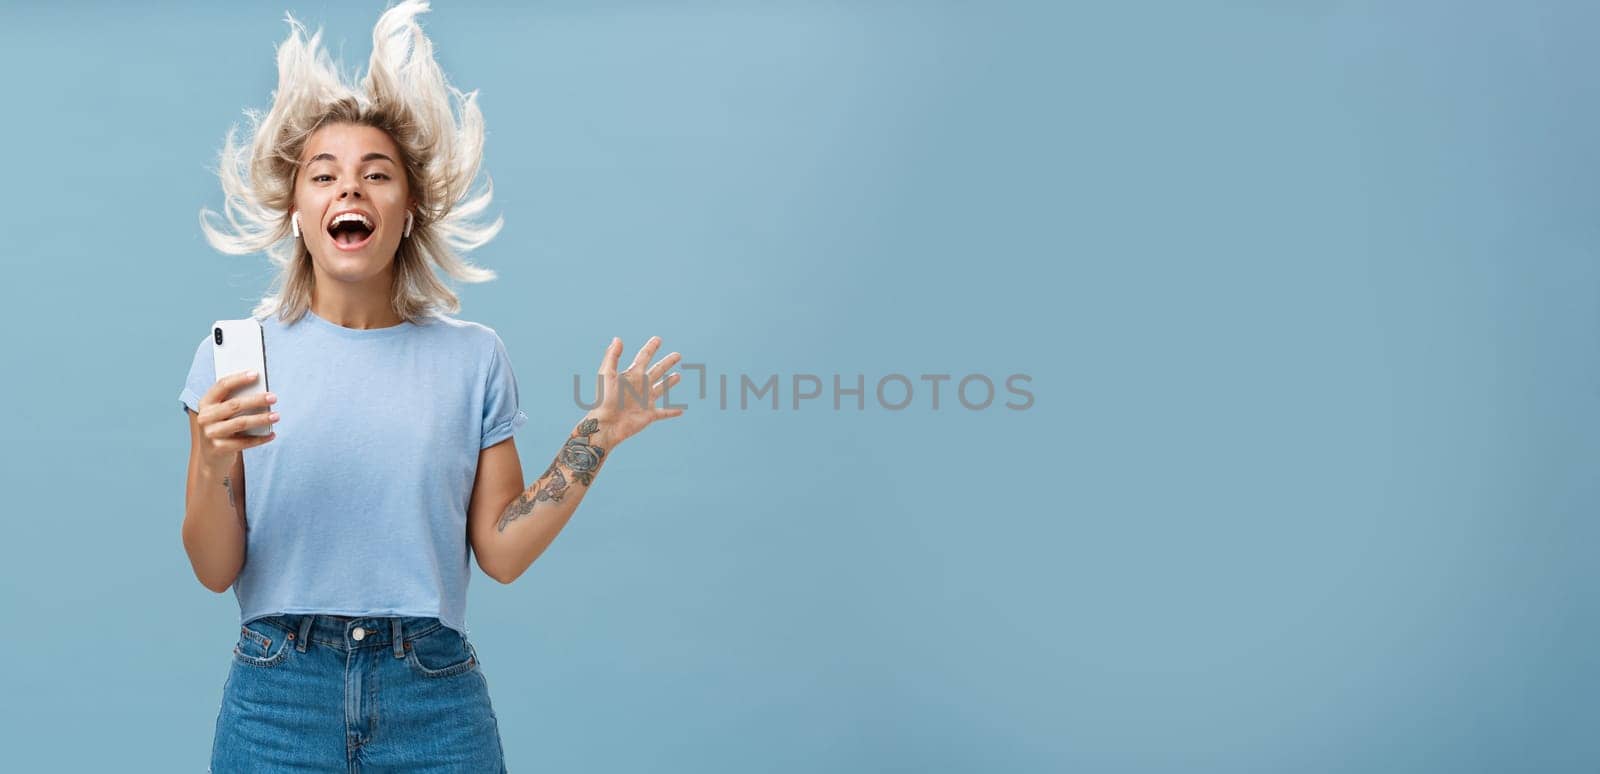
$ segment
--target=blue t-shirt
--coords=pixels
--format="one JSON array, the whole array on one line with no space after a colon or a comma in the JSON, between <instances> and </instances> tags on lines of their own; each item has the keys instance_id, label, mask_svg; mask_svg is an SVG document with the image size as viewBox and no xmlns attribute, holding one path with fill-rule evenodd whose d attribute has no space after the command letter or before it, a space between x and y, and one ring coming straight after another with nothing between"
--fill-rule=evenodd
<instances>
[{"instance_id":1,"label":"blue t-shirt","mask_svg":"<svg viewBox=\"0 0 1600 774\"><path fill-rule=\"evenodd\" d=\"M497 333L487 326L442 315L385 328L363 330L341 327L308 311L300 321L286 326L274 315L262 320L268 381L280 416L273 441L243 451L247 530L246 560L234 585L243 623L280 612L433 617L465 635L465 600L470 573L467 513L481 450L508 438L526 421L507 351ZM198 411L200 397L216 382L210 331L198 346L180 399L187 409Z\"/></svg>"}]
</instances>

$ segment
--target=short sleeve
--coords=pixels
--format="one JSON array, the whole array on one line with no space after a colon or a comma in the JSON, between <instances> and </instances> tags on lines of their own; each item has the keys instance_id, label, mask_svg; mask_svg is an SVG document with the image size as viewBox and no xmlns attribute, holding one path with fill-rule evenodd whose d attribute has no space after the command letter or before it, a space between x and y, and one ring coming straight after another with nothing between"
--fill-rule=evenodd
<instances>
[{"instance_id":1,"label":"short sleeve","mask_svg":"<svg viewBox=\"0 0 1600 774\"><path fill-rule=\"evenodd\" d=\"M496 334L487 377L483 406L481 450L510 438L528 419L527 415L521 410L517 383L504 342Z\"/></svg>"},{"instance_id":2,"label":"short sleeve","mask_svg":"<svg viewBox=\"0 0 1600 774\"><path fill-rule=\"evenodd\" d=\"M214 353L211 344L210 335L202 338L194 354L184 387L180 393L180 400L184 408L198 413L201 398L215 383Z\"/></svg>"}]
</instances>

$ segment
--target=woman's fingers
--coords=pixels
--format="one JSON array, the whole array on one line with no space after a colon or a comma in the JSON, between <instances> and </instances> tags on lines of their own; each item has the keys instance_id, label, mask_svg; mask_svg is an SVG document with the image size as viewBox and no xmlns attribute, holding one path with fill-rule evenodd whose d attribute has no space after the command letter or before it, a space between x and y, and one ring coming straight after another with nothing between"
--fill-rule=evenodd
<instances>
[{"instance_id":1,"label":"woman's fingers","mask_svg":"<svg viewBox=\"0 0 1600 774\"><path fill-rule=\"evenodd\" d=\"M668 386L675 384L680 380L681 372L674 372L664 379L658 381L653 385L651 394L652 402L663 394Z\"/></svg>"},{"instance_id":2,"label":"woman's fingers","mask_svg":"<svg viewBox=\"0 0 1600 774\"><path fill-rule=\"evenodd\" d=\"M672 352L649 369L649 378L653 383L660 379L662 374L668 370L682 358L678 352Z\"/></svg>"},{"instance_id":3,"label":"woman's fingers","mask_svg":"<svg viewBox=\"0 0 1600 774\"><path fill-rule=\"evenodd\" d=\"M619 338L614 337L604 356L599 372L601 378L597 384L597 401L617 400L620 405L637 402L638 396L649 394L649 404L642 406L651 420L680 414L682 409L669 409L665 415L660 413L652 406L666 388L680 380L682 375L674 372L663 379L662 375L681 360L681 353L673 352L646 368L663 342L659 336L652 336L639 350L626 370L618 372L622 343ZM636 399L630 402L621 393L631 393ZM645 392L647 383L651 387Z\"/></svg>"},{"instance_id":4,"label":"woman's fingers","mask_svg":"<svg viewBox=\"0 0 1600 774\"><path fill-rule=\"evenodd\" d=\"M219 449L231 452L262 445L275 439L276 433L271 433L265 436L255 436L243 435L217 441L216 444Z\"/></svg>"},{"instance_id":5,"label":"woman's fingers","mask_svg":"<svg viewBox=\"0 0 1600 774\"><path fill-rule=\"evenodd\" d=\"M602 376L614 376L617 372L617 366L622 346L620 338L615 337L605 351L598 373Z\"/></svg>"},{"instance_id":6,"label":"woman's fingers","mask_svg":"<svg viewBox=\"0 0 1600 774\"><path fill-rule=\"evenodd\" d=\"M247 371L240 371L225 376L215 381L202 397L201 404L207 404L219 403L238 389L254 383L259 377Z\"/></svg>"},{"instance_id":7,"label":"woman's fingers","mask_svg":"<svg viewBox=\"0 0 1600 774\"><path fill-rule=\"evenodd\" d=\"M630 371L639 372L634 369L639 369L650 361L661 342L660 336L652 336L638 352L629 368Z\"/></svg>"},{"instance_id":8,"label":"woman's fingers","mask_svg":"<svg viewBox=\"0 0 1600 774\"><path fill-rule=\"evenodd\" d=\"M617 355L620 351L621 343L619 338L614 337L603 353L602 360L597 372L597 378L595 388L595 404L600 406L615 389Z\"/></svg>"},{"instance_id":9,"label":"woman's fingers","mask_svg":"<svg viewBox=\"0 0 1600 774\"><path fill-rule=\"evenodd\" d=\"M262 412L264 413L247 415L230 420L231 423L237 423L232 433L236 434L241 433L248 429L255 427L264 427L278 421L281 417L275 412Z\"/></svg>"},{"instance_id":10,"label":"woman's fingers","mask_svg":"<svg viewBox=\"0 0 1600 774\"><path fill-rule=\"evenodd\" d=\"M259 408L267 408L277 400L275 393L260 393L254 395L232 398L204 406L199 414L205 422L216 421L220 422L232 417L243 411Z\"/></svg>"},{"instance_id":11,"label":"woman's fingers","mask_svg":"<svg viewBox=\"0 0 1600 774\"><path fill-rule=\"evenodd\" d=\"M268 425L279 420L279 414L275 412L263 412L256 414L245 414L229 419L213 423L206 430L207 434L214 439L221 440L229 438L238 434L251 427Z\"/></svg>"}]
</instances>

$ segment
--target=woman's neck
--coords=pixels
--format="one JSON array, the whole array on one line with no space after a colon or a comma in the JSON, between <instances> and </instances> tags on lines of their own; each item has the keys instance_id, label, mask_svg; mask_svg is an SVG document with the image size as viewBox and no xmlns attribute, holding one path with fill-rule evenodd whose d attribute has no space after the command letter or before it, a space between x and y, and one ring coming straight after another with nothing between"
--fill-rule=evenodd
<instances>
[{"instance_id":1,"label":"woman's neck","mask_svg":"<svg viewBox=\"0 0 1600 774\"><path fill-rule=\"evenodd\" d=\"M405 321L393 311L387 299L347 299L331 298L318 294L313 294L311 309L317 316L333 324L352 329L373 329L390 327L401 324Z\"/></svg>"}]
</instances>

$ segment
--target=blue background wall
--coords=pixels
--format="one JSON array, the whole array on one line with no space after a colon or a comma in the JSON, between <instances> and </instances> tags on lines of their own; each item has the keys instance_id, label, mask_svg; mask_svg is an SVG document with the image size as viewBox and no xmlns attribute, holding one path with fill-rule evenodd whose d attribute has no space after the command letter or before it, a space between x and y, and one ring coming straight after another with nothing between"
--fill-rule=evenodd
<instances>
[{"instance_id":1,"label":"blue background wall","mask_svg":"<svg viewBox=\"0 0 1600 774\"><path fill-rule=\"evenodd\" d=\"M496 327L508 345L531 421L516 436L528 473L536 476L577 418L572 375L589 377L613 334L632 352L651 334L715 375L865 377L867 408L833 411L830 393L799 408L723 408L678 389L688 411L621 446L565 533L515 585L474 577L467 620L495 701L511 771L923 772L1592 771L1600 767L1596 485L1597 161L1600 12L1590 3L1328 2L1104 3L444 3L422 19L453 82L480 91L503 235L473 257L501 279L463 289L463 317ZM193 577L179 538L188 437L176 397L196 342L212 319L244 316L270 277L265 259L218 256L198 234L196 211L222 203L210 166L228 123L270 103L281 3L0 6L4 360L0 463L6 493L0 731L13 770L202 771L237 628L234 596L208 593ZM349 70L364 68L379 4L302 3L289 9L326 33ZM936 411L920 374L1030 375L1028 410L961 408L946 382ZM896 372L918 387L908 409L882 409L871 387Z\"/></svg>"}]
</instances>

